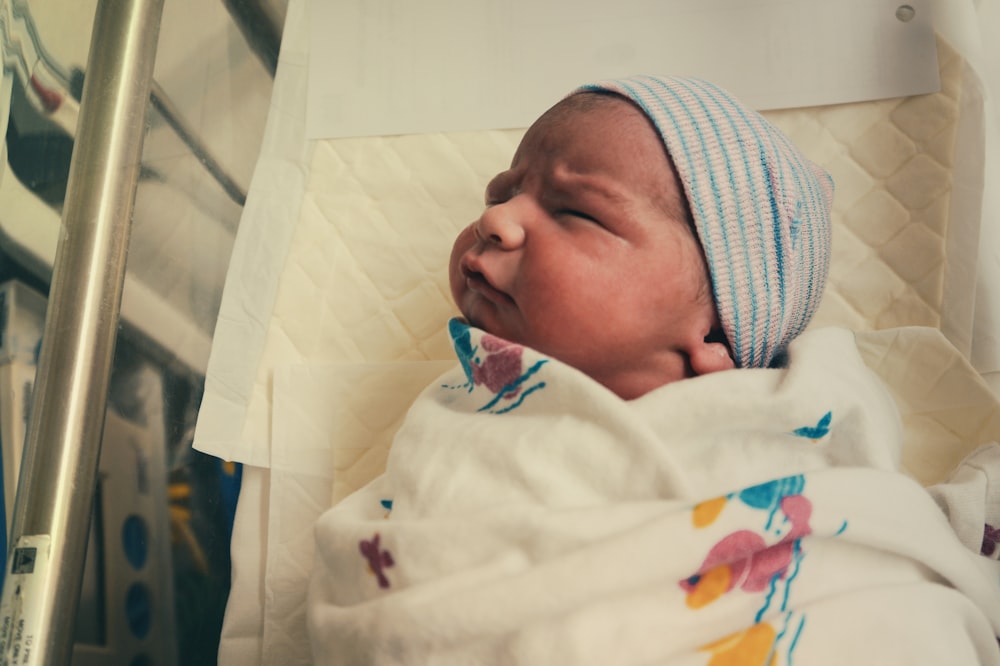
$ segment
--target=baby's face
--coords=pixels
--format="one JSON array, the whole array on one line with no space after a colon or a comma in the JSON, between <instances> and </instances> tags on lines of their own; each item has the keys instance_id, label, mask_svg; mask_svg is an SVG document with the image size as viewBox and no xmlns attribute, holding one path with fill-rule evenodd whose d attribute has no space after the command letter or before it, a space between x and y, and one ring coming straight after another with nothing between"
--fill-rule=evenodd
<instances>
[{"instance_id":1,"label":"baby's face","mask_svg":"<svg viewBox=\"0 0 1000 666\"><path fill-rule=\"evenodd\" d=\"M486 189L486 208L481 217L458 235L450 259L450 283L458 308L472 324L498 336L528 346L579 369L628 400L663 384L702 372L691 367L692 347L703 343L717 321L702 251L686 219L681 187L658 136L643 115L622 99L605 99L585 109L564 101L527 130L509 169L496 176Z\"/></svg>"}]
</instances>

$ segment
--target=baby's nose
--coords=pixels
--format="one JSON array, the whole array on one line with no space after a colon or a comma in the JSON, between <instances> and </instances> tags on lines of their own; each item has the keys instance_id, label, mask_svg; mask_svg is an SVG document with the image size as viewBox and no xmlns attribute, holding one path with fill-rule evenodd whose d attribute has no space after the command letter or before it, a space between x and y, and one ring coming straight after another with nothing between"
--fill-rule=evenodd
<instances>
[{"instance_id":1,"label":"baby's nose","mask_svg":"<svg viewBox=\"0 0 1000 666\"><path fill-rule=\"evenodd\" d=\"M521 214L514 199L508 202L492 205L486 209L474 226L477 237L484 242L495 245L504 250L513 250L519 248L525 241L525 230L521 220Z\"/></svg>"}]
</instances>

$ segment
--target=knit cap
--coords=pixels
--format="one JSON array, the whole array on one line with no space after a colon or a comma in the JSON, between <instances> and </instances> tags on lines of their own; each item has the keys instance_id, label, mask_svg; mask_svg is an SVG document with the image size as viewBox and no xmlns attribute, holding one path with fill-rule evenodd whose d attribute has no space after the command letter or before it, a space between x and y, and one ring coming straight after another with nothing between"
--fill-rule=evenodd
<instances>
[{"instance_id":1,"label":"knit cap","mask_svg":"<svg viewBox=\"0 0 1000 666\"><path fill-rule=\"evenodd\" d=\"M788 344L808 325L819 303L829 271L833 181L827 172L807 159L780 130L717 86L698 79L645 76L599 82L576 91L613 91L635 103L654 123L681 180L708 266L721 324L738 367L769 367L779 362Z\"/></svg>"}]
</instances>

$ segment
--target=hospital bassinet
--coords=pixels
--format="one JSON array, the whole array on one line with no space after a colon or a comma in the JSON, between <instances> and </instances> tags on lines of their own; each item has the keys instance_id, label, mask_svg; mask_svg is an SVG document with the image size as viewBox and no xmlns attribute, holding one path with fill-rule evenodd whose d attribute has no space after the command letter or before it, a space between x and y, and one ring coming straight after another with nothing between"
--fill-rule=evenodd
<instances>
[{"instance_id":1,"label":"hospital bassinet","mask_svg":"<svg viewBox=\"0 0 1000 666\"><path fill-rule=\"evenodd\" d=\"M237 239L215 338L196 439L199 449L247 465L233 537L233 582L220 656L223 663L309 663L303 604L314 550L312 526L319 513L380 472L393 433L413 396L451 362L445 324L452 312L445 269L452 236L479 213L484 183L505 166L523 131L513 130L307 141L304 129L308 63L305 2L290 5L265 142ZM1000 408L991 387L1000 387L1000 295L997 290L1000 201L990 185L1000 159L997 112L972 6L940 5L937 50L942 89L935 94L766 113L836 179L834 257L830 282L814 326L838 325L864 332L858 340L868 363L883 377L900 406L908 439L903 466L925 485L938 481L977 443L1000 439Z\"/></svg>"}]
</instances>

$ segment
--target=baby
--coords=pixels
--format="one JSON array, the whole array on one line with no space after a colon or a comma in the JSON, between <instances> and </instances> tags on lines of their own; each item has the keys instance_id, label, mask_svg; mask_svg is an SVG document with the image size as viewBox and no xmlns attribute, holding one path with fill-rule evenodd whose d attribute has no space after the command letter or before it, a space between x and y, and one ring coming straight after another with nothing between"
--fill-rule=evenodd
<instances>
[{"instance_id":1,"label":"baby","mask_svg":"<svg viewBox=\"0 0 1000 666\"><path fill-rule=\"evenodd\" d=\"M704 82L678 79L639 78L596 85L576 91L544 114L526 133L509 169L498 175L486 188L486 212L456 238L450 262L451 289L457 305L470 324L568 363L628 400L677 379L738 367L766 367L780 361L781 353L813 316L825 283L829 262L831 177L800 154L777 129L719 89Z\"/></svg>"},{"instance_id":2,"label":"baby","mask_svg":"<svg viewBox=\"0 0 1000 666\"><path fill-rule=\"evenodd\" d=\"M456 238L450 261L451 291L466 320L448 326L460 363L417 397L393 441L384 474L327 511L316 523L317 564L309 591L308 622L315 663L462 664L980 663L1000 666L1000 564L977 556L979 543L961 544L927 491L898 471L902 437L898 411L884 387L863 362L851 332L838 329L804 330L819 302L829 265L831 180L764 119L706 82L678 78L635 78L584 87L557 104L529 128L509 167L487 185L485 213Z\"/></svg>"}]
</instances>

